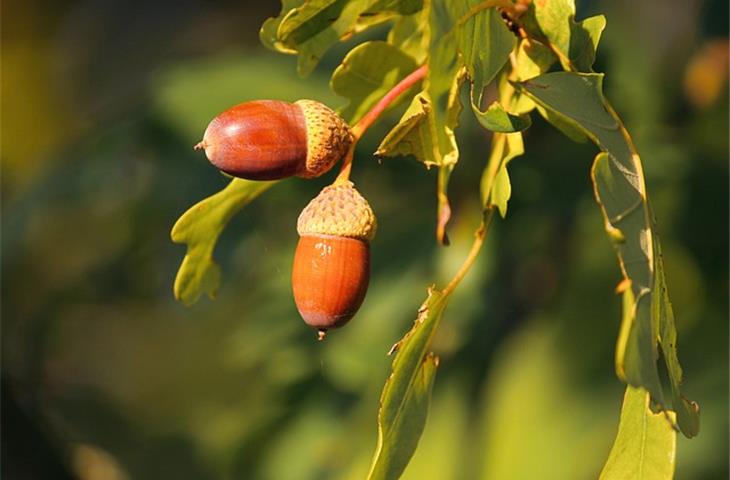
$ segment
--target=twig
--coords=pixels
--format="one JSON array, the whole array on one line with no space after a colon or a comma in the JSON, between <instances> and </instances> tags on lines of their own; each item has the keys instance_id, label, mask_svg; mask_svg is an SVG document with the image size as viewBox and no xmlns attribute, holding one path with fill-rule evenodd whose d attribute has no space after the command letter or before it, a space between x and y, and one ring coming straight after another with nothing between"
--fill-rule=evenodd
<instances>
[{"instance_id":1,"label":"twig","mask_svg":"<svg viewBox=\"0 0 730 480\"><path fill-rule=\"evenodd\" d=\"M375 106L362 117L352 128L353 141L348 152L343 160L342 166L335 183L341 183L349 180L354 154L354 150L357 143L365 132L393 102L414 85L423 79L426 75L428 71L428 65L423 65L404 78L382 97Z\"/></svg>"}]
</instances>

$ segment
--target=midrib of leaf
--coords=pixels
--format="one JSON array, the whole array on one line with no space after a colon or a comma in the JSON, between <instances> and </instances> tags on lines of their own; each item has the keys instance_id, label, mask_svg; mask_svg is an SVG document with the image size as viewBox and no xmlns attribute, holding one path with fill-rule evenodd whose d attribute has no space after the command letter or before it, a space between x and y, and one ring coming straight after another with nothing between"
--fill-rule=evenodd
<instances>
[{"instance_id":1,"label":"midrib of leaf","mask_svg":"<svg viewBox=\"0 0 730 480\"><path fill-rule=\"evenodd\" d=\"M646 442L648 427L648 421L647 416L645 410L642 416L641 443L639 464L639 478L640 480L644 478L643 473L646 454Z\"/></svg>"}]
</instances>

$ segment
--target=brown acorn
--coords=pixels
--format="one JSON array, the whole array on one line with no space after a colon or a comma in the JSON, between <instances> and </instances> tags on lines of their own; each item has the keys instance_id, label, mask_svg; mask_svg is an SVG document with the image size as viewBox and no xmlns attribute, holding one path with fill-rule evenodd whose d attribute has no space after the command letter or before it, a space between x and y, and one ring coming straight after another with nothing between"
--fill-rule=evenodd
<instances>
[{"instance_id":1,"label":"brown acorn","mask_svg":"<svg viewBox=\"0 0 730 480\"><path fill-rule=\"evenodd\" d=\"M298 219L297 228L300 238L296 249L292 274L292 286L296 306L305 323L319 331L319 339L323 339L327 329L341 327L354 316L364 300L369 282L370 264L369 243L375 235L377 225L375 215L367 202L348 180L327 187L305 207Z\"/></svg>"},{"instance_id":2,"label":"brown acorn","mask_svg":"<svg viewBox=\"0 0 730 480\"><path fill-rule=\"evenodd\" d=\"M317 177L330 170L335 163L346 154L352 142L352 135L348 126L334 111L319 102L311 100L300 100L294 103L274 100L258 100L239 104L221 113L212 120L205 131L203 139L195 148L204 149L207 157L213 165L222 171L234 176L252 180L274 180L296 175L305 178Z\"/></svg>"}]
</instances>

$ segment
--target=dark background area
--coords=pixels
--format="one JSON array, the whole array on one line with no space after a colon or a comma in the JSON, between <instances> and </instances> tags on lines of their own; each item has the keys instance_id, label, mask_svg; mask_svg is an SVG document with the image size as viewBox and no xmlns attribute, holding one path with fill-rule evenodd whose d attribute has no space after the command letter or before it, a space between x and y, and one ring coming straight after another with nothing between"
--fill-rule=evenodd
<instances>
[{"instance_id":1,"label":"dark background area","mask_svg":"<svg viewBox=\"0 0 730 480\"><path fill-rule=\"evenodd\" d=\"M2 477L10 479L363 479L375 444L378 397L389 370L388 348L409 328L431 282L441 285L454 273L468 249L479 216L478 179L487 159L489 135L465 116L458 133L462 154L450 188L453 212L448 249L434 245L436 175L408 157L377 162L370 154L404 109L402 105L370 130L359 146L352 176L379 216L370 291L357 319L321 344L298 317L290 292L289 278L299 211L335 174L309 182L296 179L279 184L232 220L215 250L224 275L218 298L185 308L172 297L172 282L185 250L168 239L173 223L190 205L222 188L228 182L193 148L211 118L230 105L255 98L315 98L337 107L345 102L328 91L329 76L348 49L334 48L310 78L297 78L294 59L268 51L258 44L258 26L280 9L277 1L15 1L2 4ZM481 257L452 299L433 346L441 358L427 427L404 479L581 479L597 477L615 436L623 389L613 371L613 352L620 319L620 299L613 291L621 276L593 197L588 173L596 147L573 143L536 116L525 138L526 154L510 164L513 192L507 219L496 221ZM726 0L578 1L578 19L603 12L608 19L595 69L606 73L606 93L626 123L642 155L649 193L659 222L670 292L677 318L686 394L702 406L702 430L698 439L678 439L677 479L725 479L728 475L728 9Z\"/></svg>"}]
</instances>

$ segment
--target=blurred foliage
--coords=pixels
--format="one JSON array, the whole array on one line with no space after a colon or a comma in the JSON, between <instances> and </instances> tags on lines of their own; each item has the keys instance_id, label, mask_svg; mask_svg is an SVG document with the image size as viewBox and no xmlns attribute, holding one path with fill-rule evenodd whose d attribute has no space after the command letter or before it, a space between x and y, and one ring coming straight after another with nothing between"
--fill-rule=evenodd
<instances>
[{"instance_id":1,"label":"blurred foliage","mask_svg":"<svg viewBox=\"0 0 730 480\"><path fill-rule=\"evenodd\" d=\"M391 365L386 351L410 326L428 283L449 279L466 252L479 219L479 173L488 159L483 129L469 121L456 130L462 149L450 186L453 216L450 248L435 246L433 204L436 176L411 159L374 160L370 154L408 105L400 105L360 143L353 176L379 216L379 235L373 245L372 288L357 319L320 344L298 318L288 286L298 212L328 180L283 182L231 220L215 251L224 278L216 301L203 300L188 310L175 302L170 286L185 248L168 242L171 224L187 207L228 183L193 148L210 118L230 104L254 98L314 98L342 107L348 101L328 91L328 76L347 51L335 47L306 81L297 78L295 60L269 53L257 44L259 23L280 11L278 2L104 2L65 0L58 2L5 2L2 19L2 383L3 477L84 479L363 478L370 465L379 393ZM620 297L610 294L621 277L588 181L594 147L571 143L535 114L525 137L526 154L510 164L512 195L507 219L495 223L479 263L453 295L433 344L442 361L424 434L404 478L597 478L615 437L623 389L613 372L613 351L621 310ZM702 433L692 441L678 436L677 478L720 479L728 477L728 94L718 45L727 45L727 2L691 0L632 2L578 2L578 20L603 12L608 21L594 70L609 72L604 86L640 150L663 244L667 282L673 299L687 390L702 406Z\"/></svg>"}]
</instances>

